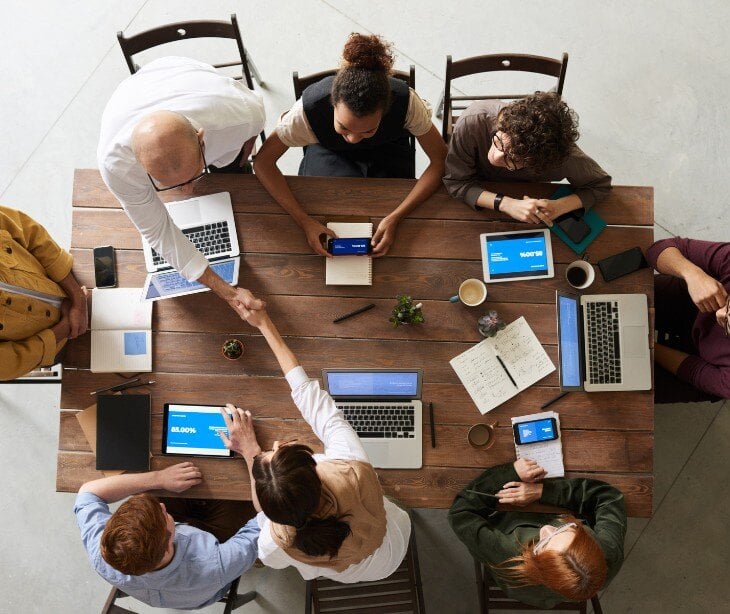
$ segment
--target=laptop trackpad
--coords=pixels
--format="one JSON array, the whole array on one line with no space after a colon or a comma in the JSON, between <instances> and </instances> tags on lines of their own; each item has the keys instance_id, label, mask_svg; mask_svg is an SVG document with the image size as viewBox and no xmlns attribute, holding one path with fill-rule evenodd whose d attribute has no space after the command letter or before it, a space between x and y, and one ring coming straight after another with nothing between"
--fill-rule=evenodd
<instances>
[{"instance_id":1,"label":"laptop trackpad","mask_svg":"<svg viewBox=\"0 0 730 614\"><path fill-rule=\"evenodd\" d=\"M625 356L641 356L646 354L648 345L647 329L643 326L629 326L622 328L622 335L623 347L621 347L621 354Z\"/></svg>"},{"instance_id":2,"label":"laptop trackpad","mask_svg":"<svg viewBox=\"0 0 730 614\"><path fill-rule=\"evenodd\" d=\"M180 205L171 204L169 210L172 218L178 227L183 228L199 224L202 218L201 217L200 205L198 200L190 200Z\"/></svg>"},{"instance_id":3,"label":"laptop trackpad","mask_svg":"<svg viewBox=\"0 0 730 614\"><path fill-rule=\"evenodd\" d=\"M364 442L363 441L365 450L367 453L373 467L380 468L388 468L390 465L390 445L384 443Z\"/></svg>"}]
</instances>

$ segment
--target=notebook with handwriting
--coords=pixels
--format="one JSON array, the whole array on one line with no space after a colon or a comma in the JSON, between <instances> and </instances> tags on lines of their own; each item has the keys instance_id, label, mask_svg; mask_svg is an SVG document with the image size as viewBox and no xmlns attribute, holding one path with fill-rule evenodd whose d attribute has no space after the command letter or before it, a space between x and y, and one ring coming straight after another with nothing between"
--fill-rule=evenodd
<instances>
[{"instance_id":1,"label":"notebook with handwriting","mask_svg":"<svg viewBox=\"0 0 730 614\"><path fill-rule=\"evenodd\" d=\"M372 257L364 255L354 255L352 256L338 256L326 259L326 285L372 285ZM373 223L348 223L330 222L326 226L333 230L339 238L351 238L372 237L373 231Z\"/></svg>"},{"instance_id":2,"label":"notebook with handwriting","mask_svg":"<svg viewBox=\"0 0 730 614\"><path fill-rule=\"evenodd\" d=\"M486 339L451 360L451 365L482 415L495 408L555 370L555 366L545 351L524 317L520 317L498 332L495 337Z\"/></svg>"},{"instance_id":3,"label":"notebook with handwriting","mask_svg":"<svg viewBox=\"0 0 730 614\"><path fill-rule=\"evenodd\" d=\"M524 444L515 443L516 459L525 458L536 461L546 472L545 478L561 477L565 475L559 415L555 412L547 411L528 415L511 418L512 425L519 422L535 421L547 418L555 418L558 436L555 440Z\"/></svg>"},{"instance_id":4,"label":"notebook with handwriting","mask_svg":"<svg viewBox=\"0 0 730 614\"><path fill-rule=\"evenodd\" d=\"M153 303L141 301L141 288L92 289L91 346L90 370L95 373L112 372L150 372L152 368L152 344L151 331Z\"/></svg>"}]
</instances>

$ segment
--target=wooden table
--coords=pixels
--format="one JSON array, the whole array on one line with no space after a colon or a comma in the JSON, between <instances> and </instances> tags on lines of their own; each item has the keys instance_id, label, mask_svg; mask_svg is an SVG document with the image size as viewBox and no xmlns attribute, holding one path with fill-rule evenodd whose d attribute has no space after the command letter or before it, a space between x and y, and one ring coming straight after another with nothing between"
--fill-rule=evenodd
<instances>
[{"instance_id":1,"label":"wooden table","mask_svg":"<svg viewBox=\"0 0 730 614\"><path fill-rule=\"evenodd\" d=\"M195 185L201 193L230 191L243 252L239 284L266 298L273 319L310 376L319 377L322 367L424 367L423 400L435 402L437 448L430 447L428 411L424 413L422 470L378 470L385 491L416 507L448 507L464 484L489 466L515 459L509 417L533 412L559 392L557 371L482 418L448 361L480 340L475 323L486 307L497 310L507 322L524 315L556 365L555 289L566 289L565 266L577 257L558 238L553 240L555 279L490 285L488 303L475 309L448 302L462 280L481 276L479 233L529 228L495 213L476 213L441 190L400 224L396 241L386 257L375 260L372 287L329 287L324 284L324 258L312 254L301 231L252 176L212 175ZM321 447L297 413L274 358L261 336L211 292L155 303L153 322L153 358L155 386L133 390L152 394L152 469L179 462L179 458L160 456L163 402L235 403L255 413L260 443L265 450L274 440L297 436L320 451ZM648 517L652 512L653 392L573 393L554 406L560 415L567 476L589 476L611 482L625 493L630 515ZM146 276L139 235L95 170L77 170L74 178L72 251L79 282L93 287L92 247L111 243L116 249L119 286L141 287ZM57 480L58 491L76 491L83 482L96 477L95 459L74 415L92 402L89 391L121 381L118 375L89 373L89 334L69 344L62 387ZM310 214L323 221L342 214L369 216L375 224L401 201L413 184L411 180L316 178L288 178L296 198ZM648 187L616 187L597 210L611 226L588 249L591 262L636 245L647 248L653 240L653 189ZM248 499L248 479L242 462L216 459L198 459L206 482L186 492L186 496ZM387 321L398 293L408 293L423 304L426 325L393 329ZM652 271L646 269L606 285L598 275L591 292L641 292L648 295L653 317ZM476 451L467 444L466 433L471 424L498 421L496 444L488 451ZM548 196L554 189L549 185L492 185L493 190L516 196ZM243 340L246 350L240 361L228 361L219 354L222 342L233 335ZM333 325L333 318L369 302L378 306L357 318Z\"/></svg>"}]
</instances>

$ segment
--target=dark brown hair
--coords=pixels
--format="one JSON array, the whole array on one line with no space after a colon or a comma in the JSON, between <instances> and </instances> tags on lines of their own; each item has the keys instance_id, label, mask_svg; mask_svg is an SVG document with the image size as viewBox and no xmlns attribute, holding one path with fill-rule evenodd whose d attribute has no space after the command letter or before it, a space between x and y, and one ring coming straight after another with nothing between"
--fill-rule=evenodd
<instances>
[{"instance_id":1,"label":"dark brown hair","mask_svg":"<svg viewBox=\"0 0 730 614\"><path fill-rule=\"evenodd\" d=\"M508 153L525 167L535 171L540 171L558 166L569 156L579 136L577 114L569 108L556 92L536 92L535 94L512 102L499 112L496 128L509 136Z\"/></svg>"},{"instance_id":2,"label":"dark brown hair","mask_svg":"<svg viewBox=\"0 0 730 614\"><path fill-rule=\"evenodd\" d=\"M522 586L543 585L572 601L583 601L591 598L603 587L607 576L607 566L605 556L599 544L586 530L580 522L571 517L564 517L565 522L576 522L577 526L574 530L574 538L567 550L561 552L549 549L541 549L537 555L533 553L534 542L525 545L521 553L500 565L491 567L508 582L515 587Z\"/></svg>"},{"instance_id":3,"label":"dark brown hair","mask_svg":"<svg viewBox=\"0 0 730 614\"><path fill-rule=\"evenodd\" d=\"M140 494L132 497L122 504L110 518L106 525L101 538L101 553L104 560L115 569L125 574L138 576L154 570L161 562L165 554L171 533L167 530L167 518L157 498L148 494Z\"/></svg>"},{"instance_id":4,"label":"dark brown hair","mask_svg":"<svg viewBox=\"0 0 730 614\"><path fill-rule=\"evenodd\" d=\"M351 33L345 45L342 56L343 62L333 82L331 94L331 102L333 107L342 101L356 117L362 117L380 111L384 113L389 109L391 102L391 88L388 77L392 70L394 60L390 44L377 35L368 36L357 33Z\"/></svg>"},{"instance_id":5,"label":"dark brown hair","mask_svg":"<svg viewBox=\"0 0 730 614\"><path fill-rule=\"evenodd\" d=\"M344 540L351 532L349 525L338 517L313 518L312 514L319 508L322 485L319 477L316 472L316 462L312 456L312 449L302 444L288 444L277 449L268 461L263 459L261 455L255 457L252 469L258 500L265 515L274 522L295 527L297 531L293 544L296 548L311 556L335 556Z\"/></svg>"}]
</instances>

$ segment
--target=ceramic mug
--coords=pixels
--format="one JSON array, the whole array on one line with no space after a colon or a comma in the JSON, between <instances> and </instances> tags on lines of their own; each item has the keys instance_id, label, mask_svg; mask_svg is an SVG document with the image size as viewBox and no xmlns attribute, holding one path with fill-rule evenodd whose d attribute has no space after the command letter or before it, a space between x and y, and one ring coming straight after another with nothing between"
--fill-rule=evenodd
<instances>
[{"instance_id":1,"label":"ceramic mug","mask_svg":"<svg viewBox=\"0 0 730 614\"><path fill-rule=\"evenodd\" d=\"M470 426L467 437L468 441L471 446L477 449L486 450L492 447L495 441L495 437L494 428L497 423L493 424L480 423Z\"/></svg>"},{"instance_id":2,"label":"ceramic mug","mask_svg":"<svg viewBox=\"0 0 730 614\"><path fill-rule=\"evenodd\" d=\"M589 287L595 279L595 271L592 265L588 262L584 260L577 260L568 265L565 272L565 277L568 282L573 288L581 290Z\"/></svg>"},{"instance_id":3,"label":"ceramic mug","mask_svg":"<svg viewBox=\"0 0 730 614\"><path fill-rule=\"evenodd\" d=\"M486 285L480 280L473 277L462 282L459 288L457 296L454 296L449 299L452 302L456 302L461 301L464 305L472 307L477 306L483 303L487 296L487 290Z\"/></svg>"}]
</instances>

